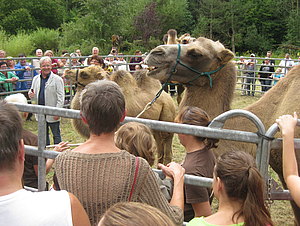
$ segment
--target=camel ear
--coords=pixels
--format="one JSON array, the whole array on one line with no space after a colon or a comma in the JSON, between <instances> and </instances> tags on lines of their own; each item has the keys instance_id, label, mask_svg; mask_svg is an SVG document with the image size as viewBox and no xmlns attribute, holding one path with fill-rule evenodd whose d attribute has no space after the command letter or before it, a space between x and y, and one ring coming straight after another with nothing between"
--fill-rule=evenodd
<instances>
[{"instance_id":1,"label":"camel ear","mask_svg":"<svg viewBox=\"0 0 300 226\"><path fill-rule=\"evenodd\" d=\"M221 63L221 64L225 64L230 61L230 60L234 58L234 54L229 50L227 49L222 50L219 54L218 52L218 58L220 59Z\"/></svg>"},{"instance_id":2,"label":"camel ear","mask_svg":"<svg viewBox=\"0 0 300 226\"><path fill-rule=\"evenodd\" d=\"M96 78L99 80L103 80L104 79L104 75L103 77L102 72L98 72L95 77Z\"/></svg>"}]
</instances>

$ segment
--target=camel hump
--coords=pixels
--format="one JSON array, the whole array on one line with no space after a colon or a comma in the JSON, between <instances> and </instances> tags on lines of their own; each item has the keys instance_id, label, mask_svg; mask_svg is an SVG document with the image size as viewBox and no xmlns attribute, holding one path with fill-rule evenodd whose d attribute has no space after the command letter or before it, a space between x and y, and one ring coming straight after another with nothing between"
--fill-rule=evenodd
<instances>
[{"instance_id":1,"label":"camel hump","mask_svg":"<svg viewBox=\"0 0 300 226\"><path fill-rule=\"evenodd\" d=\"M137 70L133 75L137 83L137 86L142 89L145 89L154 91L158 91L161 87L161 86L160 82L156 79L154 79L148 76L147 73L149 71L145 70Z\"/></svg>"},{"instance_id":2,"label":"camel hump","mask_svg":"<svg viewBox=\"0 0 300 226\"><path fill-rule=\"evenodd\" d=\"M124 87L128 87L128 86L132 87L132 88L137 86L137 83L135 79L130 72L123 70L118 70L111 75L110 79L118 84L119 86Z\"/></svg>"}]
</instances>

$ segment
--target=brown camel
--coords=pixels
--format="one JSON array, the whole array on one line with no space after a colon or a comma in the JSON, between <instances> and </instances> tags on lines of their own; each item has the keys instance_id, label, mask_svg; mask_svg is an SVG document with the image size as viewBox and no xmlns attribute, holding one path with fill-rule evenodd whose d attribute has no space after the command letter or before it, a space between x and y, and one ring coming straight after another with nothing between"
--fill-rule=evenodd
<instances>
[{"instance_id":1,"label":"brown camel","mask_svg":"<svg viewBox=\"0 0 300 226\"><path fill-rule=\"evenodd\" d=\"M212 118L229 109L233 94L235 83L235 68L233 63L229 62L233 57L232 53L219 43L203 38L198 38L196 42L181 47L181 51L180 60L185 64L201 72L213 71L225 63L225 66L217 72L211 75L212 79L212 89L209 85L209 77L202 76L190 82L195 77L195 73L180 65L178 65L172 79L185 84L191 84L187 88L180 106L197 106L207 111ZM291 114L295 111L300 113L300 105L297 105L300 94L300 66L296 66L290 71L286 77L270 90L258 101L244 109L256 114L262 121L266 128L270 127L281 114ZM178 46L159 46L152 50L145 60L145 61L153 70L148 73L149 76L160 79L166 79L170 72L174 67L178 53ZM217 155L230 150L243 150L255 155L256 153L256 146L252 144L222 140L215 152ZM225 128L246 131L256 132L254 125L244 118L238 117L229 120L225 124ZM269 163L279 176L285 187L282 171L282 150L271 150ZM291 203L294 211L296 223L298 226L300 222L300 210L293 201ZM300 131L297 130L295 136L300 137ZM296 158L300 159L299 152Z\"/></svg>"},{"instance_id":2,"label":"brown camel","mask_svg":"<svg viewBox=\"0 0 300 226\"><path fill-rule=\"evenodd\" d=\"M121 88L124 94L126 102L127 116L136 117L153 98L160 89L161 85L158 80L148 77L146 70L141 70L135 73L136 80L129 72L121 70L113 73L109 78L111 80L117 83ZM83 90L84 86L99 79L107 78L106 72L100 67L91 66L80 70L67 70L64 77L71 79L73 83L78 83L77 92L71 103L71 109L80 109L79 97L82 90ZM141 118L173 122L175 116L175 106L171 97L163 91L161 95L151 107L141 115ZM165 164L170 162L172 158L172 142L173 134L159 131L152 131L156 140L158 148L158 161ZM89 136L89 131L86 125L80 120L73 120L73 126L80 134L82 136L86 138ZM76 72L78 73L76 82Z\"/></svg>"}]
</instances>

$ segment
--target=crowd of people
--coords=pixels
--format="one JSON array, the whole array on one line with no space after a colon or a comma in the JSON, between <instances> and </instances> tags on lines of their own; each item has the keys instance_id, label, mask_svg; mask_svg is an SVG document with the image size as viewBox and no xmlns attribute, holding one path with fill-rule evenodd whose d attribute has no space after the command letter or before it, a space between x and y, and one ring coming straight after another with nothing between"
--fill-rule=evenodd
<instances>
[{"instance_id":1,"label":"crowd of people","mask_svg":"<svg viewBox=\"0 0 300 226\"><path fill-rule=\"evenodd\" d=\"M55 170L54 187L56 191L32 192L25 190L23 186L37 187L38 162L36 157L25 155L24 145L37 146L37 136L22 127L22 121L27 117L27 113L20 113L11 103L20 103L27 104L27 98L22 94L11 95L0 101L0 124L4 127L0 131L0 212L1 224L6 225L167 225L181 225L185 220L190 225L229 225L244 226L255 225L270 226L274 225L264 201L264 180L255 166L254 158L243 151L229 151L216 158L212 150L217 147L219 140L184 134L178 134L179 140L187 152L182 164L171 162L166 165L157 164L167 177L163 179L151 169L155 161L156 144L150 129L145 125L137 123L127 123L120 126L126 115L126 106L124 96L119 86L112 81L102 80L88 84L80 97L80 118L90 128L90 136L84 143L74 149L69 149L67 142L62 141L60 131L60 120L58 116L46 116L47 133L46 144L50 144L49 128L51 129L56 146L54 151L61 152L55 160L46 159L46 173L54 166ZM10 68L7 61L0 62L7 84L16 83L21 79L27 78L26 71L38 73L28 85L28 97L36 104L61 108L64 104L65 95L64 82L57 69L68 63L80 68L85 63L106 68L110 66L115 70L119 63L113 63L119 55L114 47L106 60L99 56L99 49L95 46L88 60L81 58L80 50L70 54L75 60L65 61L54 59L52 50L46 51L44 57L40 49L35 52L41 57L30 66L22 57L19 62L23 75L18 75L4 69ZM300 205L297 193L300 183L293 138L298 116L295 112L294 116L285 115L277 119L283 138L283 168L284 178L296 203ZM190 106L182 108L175 119L177 123L208 127L210 121L209 115L202 109ZM212 187L208 188L192 185L184 184L184 173L213 179ZM275 64L272 60L267 58L261 66L260 76L266 89L269 73L283 73L278 69L274 70ZM256 65L254 53L248 63L243 63L249 72ZM218 210L213 214L211 203L214 196L219 202ZM142 56L134 58L130 63L142 66ZM6 90L14 90L12 86L6 85ZM255 79L254 75L246 79ZM62 56L69 56L65 51Z\"/></svg>"},{"instance_id":2,"label":"crowd of people","mask_svg":"<svg viewBox=\"0 0 300 226\"><path fill-rule=\"evenodd\" d=\"M276 59L272 58L272 52L267 50L266 56L260 65L255 57L255 53L251 53L249 58L246 59L245 57L241 56L238 61L236 61L237 68L239 71L239 76L241 79L241 85L242 95L254 96L256 91L256 81L259 80L262 93L266 92L273 86L277 84L279 80L283 79L291 68L299 64L300 62L300 57L296 60L290 59L290 54L286 54L284 60L283 58L277 66L275 60Z\"/></svg>"},{"instance_id":3,"label":"crowd of people","mask_svg":"<svg viewBox=\"0 0 300 226\"><path fill-rule=\"evenodd\" d=\"M43 56L47 56L51 58L51 64L52 68L51 71L55 74L63 78L66 86L70 84L63 76L65 69L73 68L81 68L92 65L98 65L110 72L120 70L135 71L146 67L143 63L143 59L142 52L138 50L134 54L141 57L131 57L128 62L123 58L124 53L119 53L117 49L113 47L107 57L104 58L99 55L100 52L98 47L93 47L91 53L88 57L83 57L80 48L71 53L66 50L62 51L60 56L54 56L53 50L46 50L44 53L42 49L37 49L35 52L35 57L27 61L25 53L20 53L18 56L18 63L10 56L7 57L5 50L0 50L0 63L5 62L5 65L1 65L0 76L0 92L6 92L17 91L24 92L27 96L26 92L31 86L32 79L41 72L40 64L40 60ZM69 94L70 88L66 87L66 94Z\"/></svg>"}]
</instances>

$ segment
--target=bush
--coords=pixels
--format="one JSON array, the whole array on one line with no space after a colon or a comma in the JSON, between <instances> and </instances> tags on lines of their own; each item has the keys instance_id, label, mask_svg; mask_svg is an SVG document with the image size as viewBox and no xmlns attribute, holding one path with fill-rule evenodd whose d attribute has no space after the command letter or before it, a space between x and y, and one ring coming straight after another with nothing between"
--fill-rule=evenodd
<instances>
[{"instance_id":1,"label":"bush","mask_svg":"<svg viewBox=\"0 0 300 226\"><path fill-rule=\"evenodd\" d=\"M32 41L33 45L33 49L41 48L43 51L51 49L50 50L58 51L59 47L59 32L60 31L46 28L38 28L37 30L32 33L31 33L30 37Z\"/></svg>"},{"instance_id":2,"label":"bush","mask_svg":"<svg viewBox=\"0 0 300 226\"><path fill-rule=\"evenodd\" d=\"M21 53L25 53L27 55L31 55L35 48L33 44L29 35L28 35L24 32L20 32L16 35L10 36L5 43L3 49L7 52L7 56L17 56Z\"/></svg>"}]
</instances>

